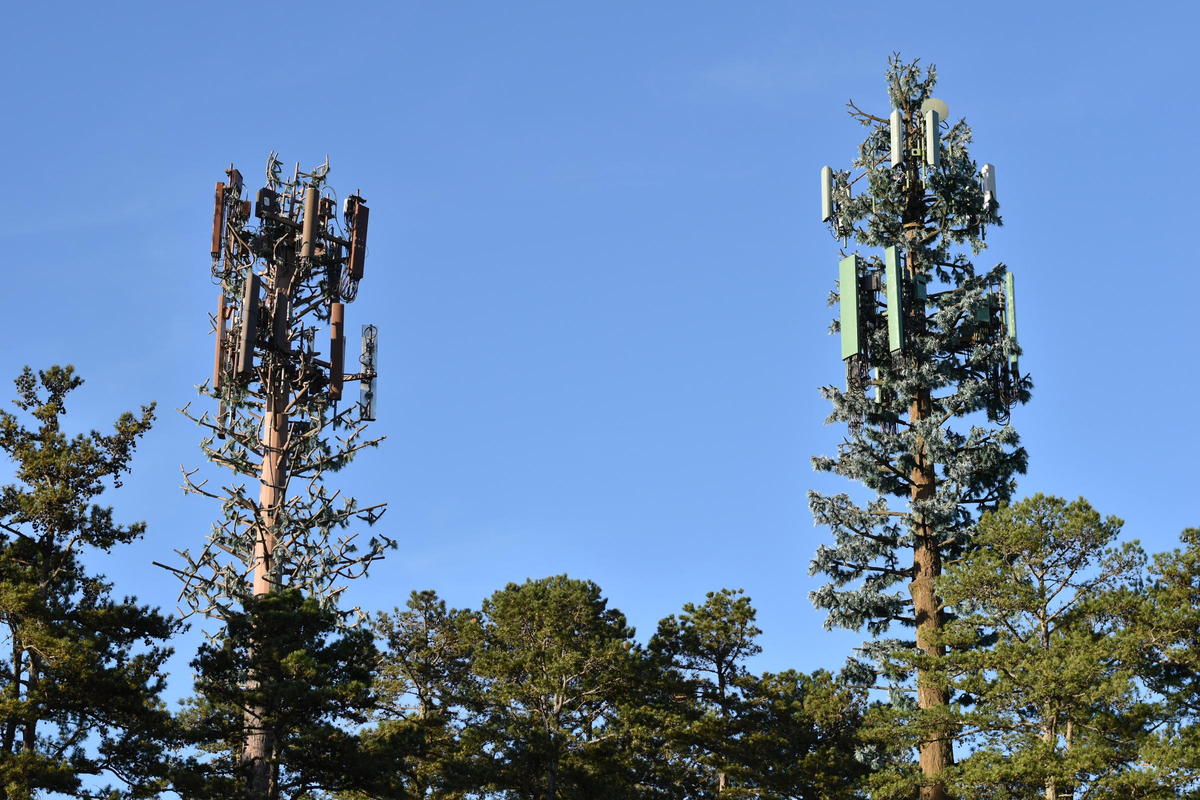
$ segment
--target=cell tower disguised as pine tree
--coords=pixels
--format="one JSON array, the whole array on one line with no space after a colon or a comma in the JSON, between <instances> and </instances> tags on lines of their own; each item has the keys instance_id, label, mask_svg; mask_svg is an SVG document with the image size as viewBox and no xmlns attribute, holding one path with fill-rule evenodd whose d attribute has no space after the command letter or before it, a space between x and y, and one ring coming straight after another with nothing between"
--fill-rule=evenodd
<instances>
[{"instance_id":1,"label":"cell tower disguised as pine tree","mask_svg":"<svg viewBox=\"0 0 1200 800\"><path fill-rule=\"evenodd\" d=\"M899 648L915 648L917 705L923 718L917 733L922 800L945 798L941 772L953 763L953 729L939 721L951 698L930 665L943 651L938 637L947 614L935 591L943 563L970 546L970 531L980 512L1008 499L1027 458L1009 421L1010 408L1028 399L1031 383L1018 369L1013 278L1003 265L978 271L970 259L983 249L986 226L1000 224L993 166L978 167L967 150L972 134L964 120L949 124L946 104L930 96L937 75L893 56L887 73L891 112L873 116L850 103L850 116L869 130L851 170L821 169L822 218L843 245L838 284L839 319L846 388L823 388L834 409L828 421L846 424L848 431L835 456L814 458L814 467L861 482L875 497L861 502L847 494L809 494L815 521L831 530L834 543L819 546L810 570L828 575L829 582L811 595L815 605L827 612L827 625L867 630L874 640L862 646L867 662ZM915 629L915 641L905 641L904 629Z\"/></svg>"},{"instance_id":2,"label":"cell tower disguised as pine tree","mask_svg":"<svg viewBox=\"0 0 1200 800\"><path fill-rule=\"evenodd\" d=\"M217 401L215 412L192 418L210 432L201 447L209 460L234 472L235 480L215 490L193 472L185 474L185 489L220 501L224 513L197 554L181 549L183 597L192 611L228 621L257 599L288 588L332 606L346 579L360 575L392 542L373 537L360 548L354 535L340 533L357 519L373 525L384 506L363 507L325 485L327 476L345 466L358 451L379 441L365 436L366 424L375 414L375 327L363 327L360 369L348 375L344 369L345 303L354 300L364 271L368 208L360 195L346 196L341 210L325 182L328 162L306 174L297 167L290 178L281 176L281 164L273 154L268 160L265 183L252 202L245 198L242 174L231 166L226 181L217 183L212 234L212 275L220 287L214 327L216 340L212 381L201 390ZM263 708L251 707L244 714L240 770L249 796L266 798L276 795L278 733L265 721ZM362 397L348 403L342 396L345 381L360 380ZM255 636L241 646L253 652Z\"/></svg>"}]
</instances>

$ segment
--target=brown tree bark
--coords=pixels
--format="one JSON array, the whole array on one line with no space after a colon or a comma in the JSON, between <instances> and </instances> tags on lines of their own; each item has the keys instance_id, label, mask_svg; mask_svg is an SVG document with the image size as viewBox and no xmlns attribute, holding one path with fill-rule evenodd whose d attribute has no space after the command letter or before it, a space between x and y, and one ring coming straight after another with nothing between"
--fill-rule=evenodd
<instances>
[{"instance_id":1,"label":"brown tree bark","mask_svg":"<svg viewBox=\"0 0 1200 800\"><path fill-rule=\"evenodd\" d=\"M935 532L918 512L916 516L916 534L914 548L913 579L909 586L917 627L917 646L925 655L943 656L946 650L935 642L942 626L941 605L935 591L935 582L942 570L942 557ZM942 772L953 763L952 743L948 735L926 737L919 745L919 765L924 781L920 791L920 800L946 800L945 784L938 779ZM936 486L934 466L929 458L923 441L918 439L915 465L911 475L912 486L911 495L914 502L933 497ZM924 669L917 669L917 702L921 711L947 706L950 692ZM922 391L910 406L910 421L915 423L928 417L930 403L928 391Z\"/></svg>"},{"instance_id":2,"label":"brown tree bark","mask_svg":"<svg viewBox=\"0 0 1200 800\"><path fill-rule=\"evenodd\" d=\"M259 523L255 537L252 561L252 592L255 597L260 597L278 589L274 575L274 556L277 526L285 495L288 422L287 408L289 390L285 376L279 374L265 357L264 380L267 395L264 407L262 443L263 455L260 474ZM274 734L264 720L267 710L259 706L246 709L243 718L244 738L242 766L247 778L247 796L253 800L278 800L275 758L276 743ZM288 347L288 326L290 311L290 266L285 264L275 265L275 272L269 284L271 293L269 306L272 312L272 346L285 351ZM255 677L250 676L250 687L255 686Z\"/></svg>"},{"instance_id":3,"label":"brown tree bark","mask_svg":"<svg viewBox=\"0 0 1200 800\"><path fill-rule=\"evenodd\" d=\"M913 511L914 543L912 579L909 588L916 625L917 648L925 654L936 657L944 655L945 649L936 643L943 621L940 601L936 594L936 580L942 571L942 557L938 534L919 511ZM908 165L909 196L902 220L907 249L907 270L910 281L925 273L925 268L919 256L921 241L924 235L927 209L917 160L909 158ZM948 732L925 736L918 746L918 762L922 779L919 800L947 800L948 796L941 775L953 762L953 744ZM912 504L916 504L934 497L936 490L936 470L923 437L917 436L914 443L915 464L910 475ZM946 707L949 702L949 689L933 677L926 668L917 669L917 705L923 711ZM929 388L922 388L911 401L909 419L914 429L933 412ZM907 315L906 327L911 337L925 332L925 305L914 300ZM908 128L909 140L922 137L919 125Z\"/></svg>"}]
</instances>

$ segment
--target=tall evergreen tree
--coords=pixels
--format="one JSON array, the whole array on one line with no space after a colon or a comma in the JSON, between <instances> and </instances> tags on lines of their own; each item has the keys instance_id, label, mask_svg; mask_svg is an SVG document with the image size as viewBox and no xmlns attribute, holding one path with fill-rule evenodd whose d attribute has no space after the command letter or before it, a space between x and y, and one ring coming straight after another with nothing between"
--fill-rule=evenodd
<instances>
[{"instance_id":1,"label":"tall evergreen tree","mask_svg":"<svg viewBox=\"0 0 1200 800\"><path fill-rule=\"evenodd\" d=\"M886 79L893 114L873 115L850 103L850 116L869 130L851 170L832 171L828 215L834 236L860 248L884 248L889 260L866 254L842 271L850 283L838 287L842 304L860 313L847 317L847 388L824 387L833 408L829 421L849 426L835 457L815 457L813 467L857 481L875 497L809 494L816 523L830 528L834 542L818 547L811 569L830 578L811 598L827 615L827 625L866 631L876 640L863 645L867 661L897 646L914 646L935 658L944 651L937 641L946 616L934 586L944 563L970 548L970 532L980 512L1009 498L1027 457L1007 419L1011 404L1028 400L1030 382L1016 371L1017 346L993 291L1003 281L1004 265L979 272L969 257L983 250L986 226L1000 224L997 202L980 184L980 171L968 152L972 130L962 119L947 127L926 112L937 74L892 57ZM918 705L930 718L916 735L924 800L946 797L940 774L953 762L952 732L935 721L950 701L949 688L918 669L914 688ZM866 663L852 662L862 677L871 678ZM885 288L890 303L876 301ZM915 642L901 633L915 630Z\"/></svg>"},{"instance_id":2,"label":"tall evergreen tree","mask_svg":"<svg viewBox=\"0 0 1200 800\"><path fill-rule=\"evenodd\" d=\"M1141 675L1150 687L1164 698L1168 708L1167 721L1144 754L1144 761L1152 770L1159 782L1175 785L1177 797L1200 798L1200 528L1188 528L1181 533L1182 547L1156 556L1151 569L1152 582L1139 616L1141 640L1144 649Z\"/></svg>"},{"instance_id":3,"label":"tall evergreen tree","mask_svg":"<svg viewBox=\"0 0 1200 800\"><path fill-rule=\"evenodd\" d=\"M1073 502L1039 494L985 515L976 528L973 550L948 568L939 583L939 594L955 613L941 633L949 652L939 660L913 653L959 694L953 713L973 753L952 771L951 784L959 798L1026 798L1036 794L1048 800L1120 797L1175 797L1174 792L1140 766L1144 748L1162 717L1162 706L1144 691L1138 679L1138 653L1145 633L1136 623L1144 577L1145 556L1135 543L1117 543L1121 520L1103 517L1081 498Z\"/></svg>"},{"instance_id":4,"label":"tall evergreen tree","mask_svg":"<svg viewBox=\"0 0 1200 800\"><path fill-rule=\"evenodd\" d=\"M685 604L681 613L662 619L648 647L664 666L674 703L673 713L659 713L671 752L670 759L688 779L677 784L683 790L677 797L692 800L708 798L789 800L808 797L843 800L858 797L858 787L867 767L855 757L865 704L865 691L838 684L828 672L805 675L792 670L756 675L748 669L748 660L761 652L755 609L741 589L709 592L703 605Z\"/></svg>"},{"instance_id":5,"label":"tall evergreen tree","mask_svg":"<svg viewBox=\"0 0 1200 800\"><path fill-rule=\"evenodd\" d=\"M353 728L364 723L373 704L372 671L378 660L370 632L364 628L346 631L337 612L295 588L244 599L243 611L228 615L218 637L202 645L194 662L197 693L184 714L186 741L199 750L176 774L175 789L181 796L201 800L231 800L248 796L253 790L253 771L241 756L247 734L243 721L247 708L257 708L272 743L268 790L271 797L298 800L328 793L370 789L377 784L380 775ZM256 637L254 649L242 645L252 631Z\"/></svg>"},{"instance_id":6,"label":"tall evergreen tree","mask_svg":"<svg viewBox=\"0 0 1200 800\"><path fill-rule=\"evenodd\" d=\"M478 639L478 612L448 608L434 591L413 591L404 609L376 615L374 628L383 648L376 680L378 695L371 728L364 734L367 748L381 771L377 796L391 800L403 798L429 798L433 800L457 800L484 781L477 768L482 757L464 746L461 735L466 727L480 724L480 685L473 672L474 649Z\"/></svg>"},{"instance_id":7,"label":"tall evergreen tree","mask_svg":"<svg viewBox=\"0 0 1200 800\"><path fill-rule=\"evenodd\" d=\"M618 712L637 686L639 655L623 613L609 607L596 584L562 575L508 586L483 602L480 637L475 656L475 672L483 683L484 720L466 732L466 745L492 756L492 771L488 780L490 796L524 800L615 800L641 797L629 780L629 772L620 750L622 738L616 724Z\"/></svg>"},{"instance_id":8,"label":"tall evergreen tree","mask_svg":"<svg viewBox=\"0 0 1200 800\"><path fill-rule=\"evenodd\" d=\"M756 611L741 589L708 592L704 605L685 604L681 613L663 619L650 643L650 649L664 659L677 677L682 696L688 698L686 718L688 722L676 742L686 751L693 751L698 762L704 765L712 789L719 795L727 789L730 766L730 745L738 738L737 719L743 708L741 680L749 675L746 660L762 651L756 640L762 631L755 625Z\"/></svg>"},{"instance_id":9,"label":"tall evergreen tree","mask_svg":"<svg viewBox=\"0 0 1200 800\"><path fill-rule=\"evenodd\" d=\"M170 651L162 645L175 627L170 619L128 597L116 601L104 576L90 570L85 561L142 537L145 523L118 524L111 508L93 502L110 484L117 487L130 467L137 441L152 426L153 404L120 416L112 433L67 434L61 426L69 394L84 382L68 367L53 367L35 374L27 367L16 380L18 415L0 410L0 450L12 461L16 482L0 487L0 637L5 649L4 667L0 669L0 797L22 800L47 792L76 797L146 797L156 795L163 779L170 718L158 697L164 685L162 666ZM96 781L115 780L114 787L97 788Z\"/></svg>"},{"instance_id":10,"label":"tall evergreen tree","mask_svg":"<svg viewBox=\"0 0 1200 800\"><path fill-rule=\"evenodd\" d=\"M806 675L793 670L745 676L738 680L742 687L743 709L739 719L739 735L729 742L728 763L734 789L721 797L761 800L859 800L869 767L859 755L863 747L861 735L866 705L866 691L846 686L825 670Z\"/></svg>"}]
</instances>

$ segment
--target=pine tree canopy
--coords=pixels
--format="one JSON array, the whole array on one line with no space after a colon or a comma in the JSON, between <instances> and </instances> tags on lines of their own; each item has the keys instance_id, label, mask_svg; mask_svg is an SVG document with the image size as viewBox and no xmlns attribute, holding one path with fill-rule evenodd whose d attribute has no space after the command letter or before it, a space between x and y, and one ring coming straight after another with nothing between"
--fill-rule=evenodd
<instances>
[{"instance_id":1,"label":"pine tree canopy","mask_svg":"<svg viewBox=\"0 0 1200 800\"><path fill-rule=\"evenodd\" d=\"M183 718L188 743L209 754L192 756L177 774L176 789L186 797L218 799L247 796L249 775L240 755L246 738L245 709L261 709L259 723L270 731L271 796L291 800L308 797L314 792L353 791L372 786L379 778L353 729L365 721L375 701L372 690L373 672L378 660L368 629L345 630L337 611L293 588L245 600L242 612L228 616L217 638L201 647L192 664L195 671L197 696L191 699Z\"/></svg>"},{"instance_id":2,"label":"pine tree canopy","mask_svg":"<svg viewBox=\"0 0 1200 800\"><path fill-rule=\"evenodd\" d=\"M89 569L86 558L109 552L144 535L144 523L117 524L112 509L93 501L128 471L137 442L152 426L153 405L120 415L111 433L66 434L62 424L69 394L84 383L70 367L55 366L35 374L27 367L16 380L18 414L0 410L0 449L14 465L15 482L0 487L0 616L5 666L0 671L0 783L7 798L29 798L48 791L74 797L147 797L162 787L168 759L164 752L172 739L170 718L158 697L164 685L162 666L171 651L162 645L176 627L170 619L131 598L113 599L111 582ZM103 780L114 782L107 789L96 786Z\"/></svg>"}]
</instances>

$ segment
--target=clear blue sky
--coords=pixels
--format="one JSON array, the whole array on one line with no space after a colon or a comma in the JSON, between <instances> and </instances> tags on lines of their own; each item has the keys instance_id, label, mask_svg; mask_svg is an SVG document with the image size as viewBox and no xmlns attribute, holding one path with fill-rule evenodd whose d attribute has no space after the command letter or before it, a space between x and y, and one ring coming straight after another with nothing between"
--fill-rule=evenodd
<instances>
[{"instance_id":1,"label":"clear blue sky","mask_svg":"<svg viewBox=\"0 0 1200 800\"><path fill-rule=\"evenodd\" d=\"M1180 4L968 3L629 2L161 3L24 3L6 10L0 53L7 73L2 221L8 343L0 354L0 377L26 365L73 362L88 381L71 412L76 427L107 425L120 410L155 399L161 412L125 488L110 496L123 518L149 520L148 539L102 563L121 590L171 608L178 584L149 560L173 561L172 548L198 545L217 508L178 491L180 465L199 465L198 431L175 413L211 371L209 235L213 183L232 160L255 187L268 151L311 165L330 155L335 189L360 189L372 207L371 248L360 300L347 310L350 331L369 321L381 327L380 431L388 441L342 475L362 500L392 503L381 529L402 545L352 595L368 608L400 605L411 589L436 588L454 605L472 605L507 582L563 572L596 580L646 637L660 617L720 586L744 587L760 609L765 668L838 666L859 635L827 633L809 603L808 559L825 532L812 526L805 491L846 485L811 471L809 457L831 452L838 436L816 387L842 380L837 341L826 333L838 250L818 220L817 169L850 161L862 130L843 114L846 99L886 112L883 70L892 50L938 64L952 117L966 116L976 129L975 158L996 164L1004 220L980 262L1006 261L1017 275L1024 360L1036 383L1033 402L1013 415L1032 456L1021 490L1085 496L1153 550L1171 547L1181 527L1200 524L1194 279L1197 98L1194 12Z\"/></svg>"}]
</instances>

